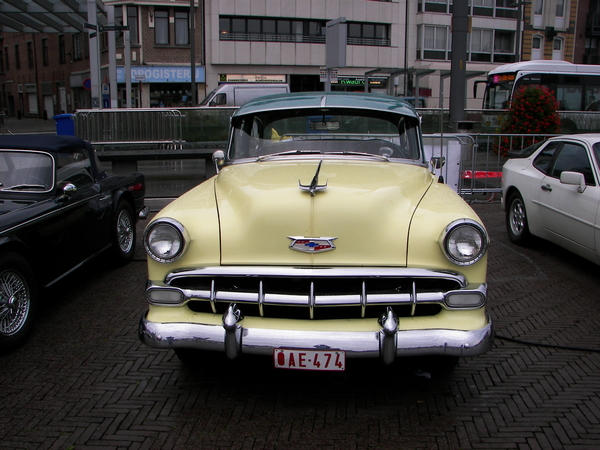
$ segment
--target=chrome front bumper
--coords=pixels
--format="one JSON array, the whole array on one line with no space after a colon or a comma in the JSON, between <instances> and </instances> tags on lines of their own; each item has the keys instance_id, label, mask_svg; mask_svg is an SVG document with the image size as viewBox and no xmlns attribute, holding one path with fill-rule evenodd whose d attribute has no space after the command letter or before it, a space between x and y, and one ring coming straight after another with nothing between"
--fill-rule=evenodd
<instances>
[{"instance_id":1,"label":"chrome front bumper","mask_svg":"<svg viewBox=\"0 0 600 450\"><path fill-rule=\"evenodd\" d=\"M247 328L243 328L243 321L233 304L223 316L223 325L215 325L188 323L158 323L148 321L145 316L141 317L139 328L139 338L146 345L157 348L187 348L217 351L224 351L231 360L242 353L262 355L271 355L275 348L329 349L345 351L348 358L367 357L381 357L384 363L389 364L397 357L423 355L474 356L488 351L491 347L493 339L493 327L490 317L486 326L478 330L466 331L442 329L411 330L403 331L398 329L398 318L391 310L378 321L381 327L380 332L342 332Z\"/></svg>"}]
</instances>

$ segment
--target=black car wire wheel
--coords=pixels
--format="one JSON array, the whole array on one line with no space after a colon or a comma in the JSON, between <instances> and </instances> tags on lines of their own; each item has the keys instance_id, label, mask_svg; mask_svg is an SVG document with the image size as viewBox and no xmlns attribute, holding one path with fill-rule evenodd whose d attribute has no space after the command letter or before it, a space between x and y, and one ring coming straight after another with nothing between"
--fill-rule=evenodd
<instances>
[{"instance_id":1,"label":"black car wire wheel","mask_svg":"<svg viewBox=\"0 0 600 450\"><path fill-rule=\"evenodd\" d=\"M30 302L30 295L25 278L18 272L11 270L5 270L0 275L0 334L7 336L13 335L23 328L29 314Z\"/></svg>"},{"instance_id":2,"label":"black car wire wheel","mask_svg":"<svg viewBox=\"0 0 600 450\"><path fill-rule=\"evenodd\" d=\"M125 254L130 253L134 245L134 224L131 212L129 208L124 207L119 209L116 223L117 229L117 240L120 251Z\"/></svg>"}]
</instances>

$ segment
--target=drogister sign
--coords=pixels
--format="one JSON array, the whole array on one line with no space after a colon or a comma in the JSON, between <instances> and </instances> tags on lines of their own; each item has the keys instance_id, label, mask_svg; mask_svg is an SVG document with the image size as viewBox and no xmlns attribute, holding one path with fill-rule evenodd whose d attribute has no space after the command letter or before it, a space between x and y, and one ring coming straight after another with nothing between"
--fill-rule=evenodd
<instances>
[{"instance_id":1,"label":"drogister sign","mask_svg":"<svg viewBox=\"0 0 600 450\"><path fill-rule=\"evenodd\" d=\"M131 66L131 78L132 82L154 83L191 83L191 67L171 66L154 67L142 66ZM195 67L195 81L198 83L205 83L205 67ZM125 67L117 67L117 83L125 83Z\"/></svg>"}]
</instances>

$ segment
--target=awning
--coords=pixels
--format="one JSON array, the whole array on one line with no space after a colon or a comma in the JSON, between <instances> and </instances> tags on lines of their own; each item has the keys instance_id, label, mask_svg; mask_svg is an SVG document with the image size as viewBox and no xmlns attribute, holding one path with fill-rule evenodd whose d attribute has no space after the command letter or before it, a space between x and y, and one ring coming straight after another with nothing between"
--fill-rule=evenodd
<instances>
[{"instance_id":1,"label":"awning","mask_svg":"<svg viewBox=\"0 0 600 450\"><path fill-rule=\"evenodd\" d=\"M87 31L85 25L88 20L88 4L96 6L98 25L106 25L106 19L104 3L100 0L0 0L0 32L41 33L75 33Z\"/></svg>"}]
</instances>

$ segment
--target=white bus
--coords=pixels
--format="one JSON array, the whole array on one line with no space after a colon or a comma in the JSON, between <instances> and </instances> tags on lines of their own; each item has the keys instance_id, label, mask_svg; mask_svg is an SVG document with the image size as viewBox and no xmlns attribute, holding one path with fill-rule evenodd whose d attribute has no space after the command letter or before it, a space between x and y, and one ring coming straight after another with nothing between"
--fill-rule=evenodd
<instances>
[{"instance_id":1,"label":"white bus","mask_svg":"<svg viewBox=\"0 0 600 450\"><path fill-rule=\"evenodd\" d=\"M595 114L590 112L600 111L600 65L583 65L557 60L534 60L502 65L488 73L483 101L483 110L504 110L518 89L523 86L532 85L544 86L553 92L559 103L559 110L563 126L563 132L589 131L600 131L600 114Z\"/></svg>"}]
</instances>

